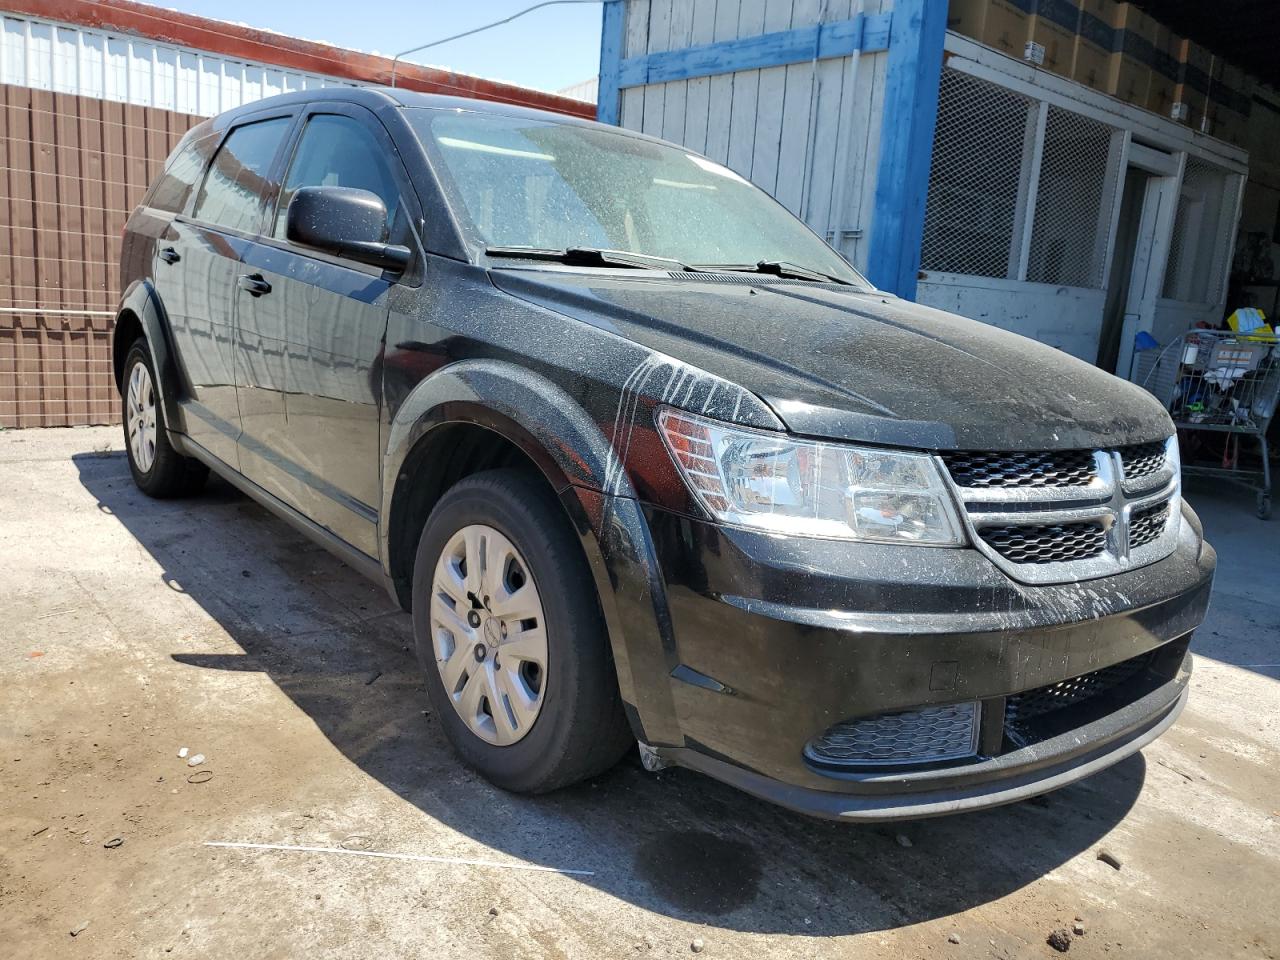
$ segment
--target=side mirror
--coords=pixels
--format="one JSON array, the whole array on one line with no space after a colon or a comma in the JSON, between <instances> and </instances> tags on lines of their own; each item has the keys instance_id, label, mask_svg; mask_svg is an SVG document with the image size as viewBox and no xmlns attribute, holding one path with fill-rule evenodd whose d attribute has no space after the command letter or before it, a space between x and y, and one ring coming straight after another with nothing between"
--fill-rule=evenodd
<instances>
[{"instance_id":1,"label":"side mirror","mask_svg":"<svg viewBox=\"0 0 1280 960\"><path fill-rule=\"evenodd\" d=\"M399 272L408 267L412 253L408 247L386 243L388 227L386 206L376 194L362 189L334 186L309 186L300 188L293 195L286 214L286 236L289 241L360 262Z\"/></svg>"}]
</instances>

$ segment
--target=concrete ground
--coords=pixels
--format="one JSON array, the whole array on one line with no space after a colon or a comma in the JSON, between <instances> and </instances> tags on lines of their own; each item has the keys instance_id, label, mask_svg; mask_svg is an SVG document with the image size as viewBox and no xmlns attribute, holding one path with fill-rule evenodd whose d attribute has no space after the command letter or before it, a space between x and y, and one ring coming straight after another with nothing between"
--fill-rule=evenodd
<instances>
[{"instance_id":1,"label":"concrete ground","mask_svg":"<svg viewBox=\"0 0 1280 960\"><path fill-rule=\"evenodd\" d=\"M846 827L793 816L686 771L647 776L632 757L596 781L540 799L518 798L494 789L456 764L428 707L410 648L410 624L378 589L220 482L189 502L152 502L133 489L115 428L0 432L0 953L16 958L266 957L595 958L687 956L698 938L707 957L1052 957L1048 934L1078 924L1071 957L1275 958L1280 943L1280 524L1256 521L1249 496L1190 489L1222 560L1212 615L1193 646L1200 656L1190 705L1176 727L1139 757L1048 797L984 813L891 826ZM493 865L213 847L207 841L268 843L487 862ZM182 746L207 758L194 770L177 756ZM532 865L587 872L575 875L512 869ZM1119 859L1120 870L1096 859L1103 848Z\"/></svg>"}]
</instances>

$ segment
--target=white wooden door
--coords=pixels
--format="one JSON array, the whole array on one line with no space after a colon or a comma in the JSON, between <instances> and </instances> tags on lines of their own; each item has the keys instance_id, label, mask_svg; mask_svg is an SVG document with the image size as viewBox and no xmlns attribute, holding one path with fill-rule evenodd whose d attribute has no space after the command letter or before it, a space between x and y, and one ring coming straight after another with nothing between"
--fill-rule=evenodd
<instances>
[{"instance_id":1,"label":"white wooden door","mask_svg":"<svg viewBox=\"0 0 1280 960\"><path fill-rule=\"evenodd\" d=\"M1134 340L1139 332L1153 330L1158 300L1161 295L1177 204L1177 195L1181 169L1175 175L1150 177L1146 183L1127 299L1125 305L1116 370L1118 376L1130 379L1134 353Z\"/></svg>"}]
</instances>

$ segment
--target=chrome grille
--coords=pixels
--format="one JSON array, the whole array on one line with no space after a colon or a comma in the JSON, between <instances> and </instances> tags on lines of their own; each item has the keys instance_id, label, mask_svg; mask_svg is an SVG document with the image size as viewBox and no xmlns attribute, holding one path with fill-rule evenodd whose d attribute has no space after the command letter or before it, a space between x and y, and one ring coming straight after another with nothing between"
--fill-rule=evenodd
<instances>
[{"instance_id":1,"label":"chrome grille","mask_svg":"<svg viewBox=\"0 0 1280 960\"><path fill-rule=\"evenodd\" d=\"M1164 531L1168 519L1169 503L1165 503L1135 511L1131 515L1129 530L1129 541L1131 549L1139 547L1156 540Z\"/></svg>"},{"instance_id":2,"label":"chrome grille","mask_svg":"<svg viewBox=\"0 0 1280 960\"><path fill-rule=\"evenodd\" d=\"M978 711L976 701L848 720L835 725L806 745L805 752L809 759L820 763L851 766L862 765L917 764L959 759L974 755L977 749Z\"/></svg>"},{"instance_id":3,"label":"chrome grille","mask_svg":"<svg viewBox=\"0 0 1280 960\"><path fill-rule=\"evenodd\" d=\"M1095 557L1104 551L1106 544L1105 529L1100 522L1062 524L1014 525L981 528L979 532L982 539L1009 561L1020 564L1040 564L1069 562Z\"/></svg>"},{"instance_id":4,"label":"chrome grille","mask_svg":"<svg viewBox=\"0 0 1280 960\"><path fill-rule=\"evenodd\" d=\"M1119 451L1123 465L1125 482L1127 487L1134 481L1146 478L1159 471L1166 463L1165 443L1150 443L1123 448Z\"/></svg>"},{"instance_id":5,"label":"chrome grille","mask_svg":"<svg viewBox=\"0 0 1280 960\"><path fill-rule=\"evenodd\" d=\"M1009 576L1024 583L1043 584L1085 580L1110 575L1158 561L1172 552L1177 542L1179 481L1176 439L1161 442L1137 444L1115 449L1015 452L941 452L937 457L949 475L953 493L961 504L973 545Z\"/></svg>"},{"instance_id":6,"label":"chrome grille","mask_svg":"<svg viewBox=\"0 0 1280 960\"><path fill-rule=\"evenodd\" d=\"M963 487L986 488L1021 487L1081 486L1089 484L1096 476L1096 467L1092 451L1076 450L1044 452L1017 453L962 452L942 454L943 459L955 483Z\"/></svg>"}]
</instances>

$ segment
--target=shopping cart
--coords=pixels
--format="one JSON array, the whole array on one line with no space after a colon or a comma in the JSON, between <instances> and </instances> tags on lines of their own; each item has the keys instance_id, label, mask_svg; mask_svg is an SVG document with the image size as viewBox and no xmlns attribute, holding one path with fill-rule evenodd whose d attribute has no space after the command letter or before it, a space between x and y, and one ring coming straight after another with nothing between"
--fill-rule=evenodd
<instances>
[{"instance_id":1,"label":"shopping cart","mask_svg":"<svg viewBox=\"0 0 1280 960\"><path fill-rule=\"evenodd\" d=\"M1183 437L1184 460L1195 446L1185 434L1198 430L1226 435L1219 467L1183 466L1183 474L1209 476L1243 484L1256 492L1258 515L1266 520L1271 514L1271 479L1266 434L1280 395L1280 348L1274 335L1250 335L1221 331L1193 330L1179 337L1162 349L1153 349L1137 354L1133 379L1161 400ZM1239 436L1255 437L1260 449L1261 470L1239 467Z\"/></svg>"}]
</instances>

